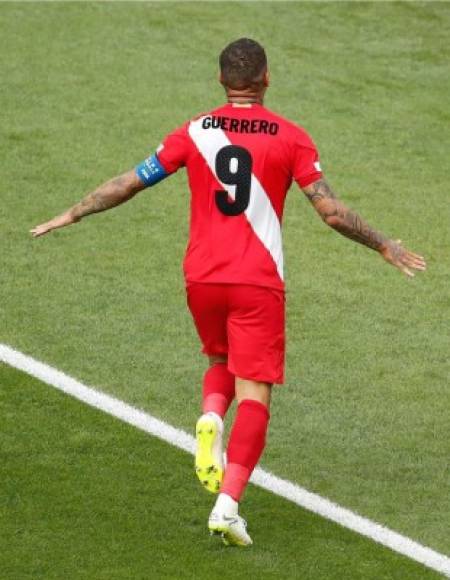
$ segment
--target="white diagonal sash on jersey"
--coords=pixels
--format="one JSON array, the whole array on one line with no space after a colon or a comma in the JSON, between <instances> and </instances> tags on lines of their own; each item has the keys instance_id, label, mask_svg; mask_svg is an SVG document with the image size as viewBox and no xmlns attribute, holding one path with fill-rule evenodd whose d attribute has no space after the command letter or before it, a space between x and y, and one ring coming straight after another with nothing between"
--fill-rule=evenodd
<instances>
[{"instance_id":1,"label":"white diagonal sash on jersey","mask_svg":"<svg viewBox=\"0 0 450 580\"><path fill-rule=\"evenodd\" d=\"M279 276L283 281L283 255L280 222L267 194L256 176L252 172L249 204L245 212L248 221L256 235L271 255L275 263ZM203 129L202 124L204 116L190 123L188 132L194 143L204 158L208 166L217 180L232 199L235 200L235 186L223 184L217 176L215 169L215 162L218 151L224 147L233 144L221 129Z\"/></svg>"}]
</instances>

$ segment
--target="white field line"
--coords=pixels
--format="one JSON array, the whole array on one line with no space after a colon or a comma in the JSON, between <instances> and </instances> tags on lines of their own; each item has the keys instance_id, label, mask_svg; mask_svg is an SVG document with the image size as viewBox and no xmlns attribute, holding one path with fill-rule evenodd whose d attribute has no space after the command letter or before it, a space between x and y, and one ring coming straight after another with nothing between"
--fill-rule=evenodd
<instances>
[{"instance_id":1,"label":"white field line","mask_svg":"<svg viewBox=\"0 0 450 580\"><path fill-rule=\"evenodd\" d=\"M418 543L413 540L359 515L301 487L287 480L282 479L260 468L256 468L251 480L256 485L325 518L371 539L450 578L450 558ZM0 343L0 360L80 400L179 448L193 455L196 442L191 435L121 401L87 386L58 370L44 363L38 361L6 345Z\"/></svg>"}]
</instances>

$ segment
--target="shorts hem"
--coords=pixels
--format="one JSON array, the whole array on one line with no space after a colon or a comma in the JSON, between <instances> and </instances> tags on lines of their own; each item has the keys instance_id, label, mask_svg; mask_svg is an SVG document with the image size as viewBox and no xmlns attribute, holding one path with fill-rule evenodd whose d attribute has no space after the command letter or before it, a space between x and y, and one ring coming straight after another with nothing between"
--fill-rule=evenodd
<instances>
[{"instance_id":1,"label":"shorts hem","mask_svg":"<svg viewBox=\"0 0 450 580\"><path fill-rule=\"evenodd\" d=\"M250 373L246 372L242 373L236 371L232 364L228 364L228 368L229 372L235 376L245 380L249 380L271 384L282 385L284 384L285 377L278 375L275 377L268 378L268 375L263 374L259 373Z\"/></svg>"}]
</instances>

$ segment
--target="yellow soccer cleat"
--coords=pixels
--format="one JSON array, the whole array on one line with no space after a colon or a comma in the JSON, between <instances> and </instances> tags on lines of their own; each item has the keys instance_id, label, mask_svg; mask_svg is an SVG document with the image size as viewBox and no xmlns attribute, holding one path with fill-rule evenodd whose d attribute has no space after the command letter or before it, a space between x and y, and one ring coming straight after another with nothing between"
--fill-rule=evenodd
<instances>
[{"instance_id":1,"label":"yellow soccer cleat","mask_svg":"<svg viewBox=\"0 0 450 580\"><path fill-rule=\"evenodd\" d=\"M197 446L195 460L195 465L196 473L201 483L205 489L212 493L218 493L222 482L224 470L222 446L223 424L221 418L214 413L206 413L199 418L196 425L196 438Z\"/></svg>"}]
</instances>

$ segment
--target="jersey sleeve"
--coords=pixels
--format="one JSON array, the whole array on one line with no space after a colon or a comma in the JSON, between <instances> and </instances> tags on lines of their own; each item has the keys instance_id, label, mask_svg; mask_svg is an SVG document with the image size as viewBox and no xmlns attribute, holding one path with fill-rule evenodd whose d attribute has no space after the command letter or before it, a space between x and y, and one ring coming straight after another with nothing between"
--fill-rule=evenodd
<instances>
[{"instance_id":1,"label":"jersey sleeve","mask_svg":"<svg viewBox=\"0 0 450 580\"><path fill-rule=\"evenodd\" d=\"M168 135L159 146L156 152L159 161L164 168L169 173L174 173L181 167L185 166L189 152L189 139L187 131L187 124L185 124Z\"/></svg>"},{"instance_id":2,"label":"jersey sleeve","mask_svg":"<svg viewBox=\"0 0 450 580\"><path fill-rule=\"evenodd\" d=\"M322 173L320 164L318 151L314 143L307 133L299 128L293 143L292 172L293 179L296 181L300 188L304 188L322 177Z\"/></svg>"}]
</instances>

